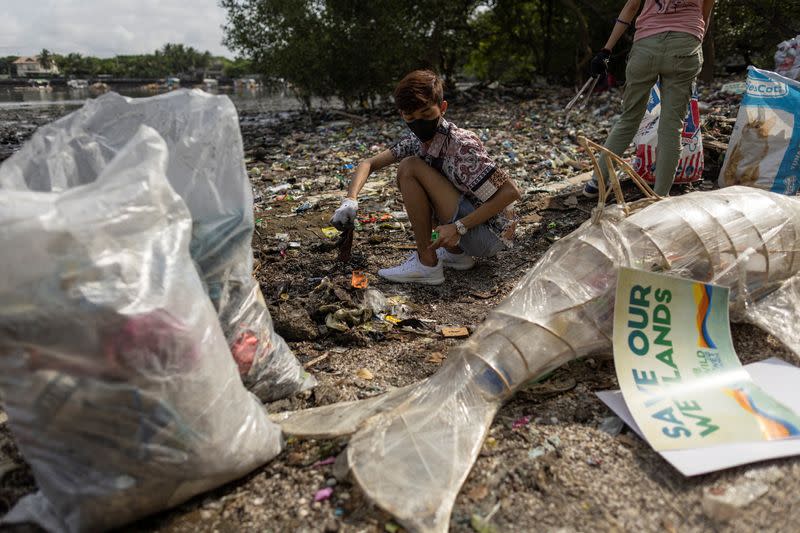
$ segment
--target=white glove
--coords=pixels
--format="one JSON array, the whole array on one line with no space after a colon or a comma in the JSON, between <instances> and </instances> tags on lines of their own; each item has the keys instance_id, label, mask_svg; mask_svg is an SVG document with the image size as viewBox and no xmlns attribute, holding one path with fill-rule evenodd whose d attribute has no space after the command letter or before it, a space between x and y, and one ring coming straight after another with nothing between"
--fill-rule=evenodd
<instances>
[{"instance_id":1,"label":"white glove","mask_svg":"<svg viewBox=\"0 0 800 533\"><path fill-rule=\"evenodd\" d=\"M355 223L357 208L358 210L358 201L350 198L345 198L330 220L330 223L339 230L341 231L349 227L353 227Z\"/></svg>"}]
</instances>

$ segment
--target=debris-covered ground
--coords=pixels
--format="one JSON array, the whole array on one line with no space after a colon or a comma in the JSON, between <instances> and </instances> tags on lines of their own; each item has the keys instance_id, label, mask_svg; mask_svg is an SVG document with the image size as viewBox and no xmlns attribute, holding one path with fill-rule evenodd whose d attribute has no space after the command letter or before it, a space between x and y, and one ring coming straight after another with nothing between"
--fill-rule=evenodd
<instances>
[{"instance_id":1,"label":"debris-covered ground","mask_svg":"<svg viewBox=\"0 0 800 533\"><path fill-rule=\"evenodd\" d=\"M443 337L442 327L475 327L553 242L585 222L596 203L580 196L580 177L588 168L577 142L578 134L602 142L619 110L619 92L594 96L589 109L566 120L561 111L572 91L543 88L472 90L451 100L448 119L476 132L526 193L518 206L520 222L516 247L466 272L447 271L447 282L439 287L402 286L382 282L374 273L404 259L414 246L391 167L372 177L360 199L360 221L349 266L337 263L336 237L325 228L342 195L349 173L359 159L387 147L406 131L392 109L353 115L338 111L274 114L251 107L240 110L247 164L256 197L255 271L280 332L320 383L313 391L266 406L272 412L310 407L371 396L415 382L434 373L460 339ZM611 356L573 362L518 394L497 416L477 462L458 497L451 522L452 531L557 531L624 530L669 531L758 530L791 531L799 518L800 461L791 458L688 479L683 477L631 431L622 427L593 392L617 387ZM129 531L398 531L398 526L386 515L368 504L356 486L334 476L331 461L346 442L290 440L282 455L245 478L129 527ZM707 88L701 98L706 142L706 177L715 179L735 117L739 98ZM17 452L0 411L0 516L36 484ZM38 126L68 109L20 110L0 123L0 160ZM776 340L751 327L733 326L734 343L744 364L775 355L800 365ZM386 296L391 315L380 321L359 310L360 290L352 288L353 269L365 272L370 287ZM722 523L718 513L704 512L703 501L722 497L733 489L762 495L746 506L733 509L731 522ZM710 180L694 188L712 188ZM337 321L329 317L344 308Z\"/></svg>"}]
</instances>

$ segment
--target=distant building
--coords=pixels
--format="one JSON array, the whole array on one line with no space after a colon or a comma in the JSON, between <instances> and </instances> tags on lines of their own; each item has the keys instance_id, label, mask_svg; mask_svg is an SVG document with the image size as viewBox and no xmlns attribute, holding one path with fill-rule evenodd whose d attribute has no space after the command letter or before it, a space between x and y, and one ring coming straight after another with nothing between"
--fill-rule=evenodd
<instances>
[{"instance_id":1,"label":"distant building","mask_svg":"<svg viewBox=\"0 0 800 533\"><path fill-rule=\"evenodd\" d=\"M16 75L19 77L32 77L46 75L58 75L59 71L57 66L52 60L49 68L44 68L39 61L39 56L33 56L25 57L23 56L14 61L13 64L16 69Z\"/></svg>"}]
</instances>

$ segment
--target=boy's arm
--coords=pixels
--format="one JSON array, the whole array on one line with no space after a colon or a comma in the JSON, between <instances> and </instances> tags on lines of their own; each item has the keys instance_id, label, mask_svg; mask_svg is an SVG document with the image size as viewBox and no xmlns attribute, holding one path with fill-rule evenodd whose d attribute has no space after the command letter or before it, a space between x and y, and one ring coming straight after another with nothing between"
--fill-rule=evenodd
<instances>
[{"instance_id":1,"label":"boy's arm","mask_svg":"<svg viewBox=\"0 0 800 533\"><path fill-rule=\"evenodd\" d=\"M362 161L356 168L348 187L347 197L356 201L358 195L364 186L370 174L379 170L397 161L391 150L387 149L374 156Z\"/></svg>"},{"instance_id":2,"label":"boy's arm","mask_svg":"<svg viewBox=\"0 0 800 533\"><path fill-rule=\"evenodd\" d=\"M470 214L460 219L461 222L468 230L485 222L502 211L509 205L521 197L521 193L513 179L508 178L497 190L488 201L485 202ZM452 247L457 246L460 236L454 223L437 227L436 229L439 233L439 238L430 245L431 250L441 247Z\"/></svg>"},{"instance_id":3,"label":"boy's arm","mask_svg":"<svg viewBox=\"0 0 800 533\"><path fill-rule=\"evenodd\" d=\"M503 184L488 201L484 203L471 213L460 220L468 230L483 223L501 212L509 205L521 197L521 193L513 179L509 178Z\"/></svg>"},{"instance_id":4,"label":"boy's arm","mask_svg":"<svg viewBox=\"0 0 800 533\"><path fill-rule=\"evenodd\" d=\"M372 172L379 170L396 161L394 153L390 150L384 150L378 154L359 163L351 179L348 189L347 195L342 201L341 205L334 213L329 222L335 227L340 230L354 226L358 207L357 197Z\"/></svg>"}]
</instances>

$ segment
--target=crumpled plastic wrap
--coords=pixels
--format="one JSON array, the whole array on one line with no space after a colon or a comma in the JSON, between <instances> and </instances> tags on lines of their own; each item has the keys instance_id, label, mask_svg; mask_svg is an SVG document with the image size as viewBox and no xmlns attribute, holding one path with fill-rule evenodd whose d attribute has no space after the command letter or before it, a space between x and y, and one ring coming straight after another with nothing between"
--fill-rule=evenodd
<instances>
[{"instance_id":1,"label":"crumpled plastic wrap","mask_svg":"<svg viewBox=\"0 0 800 533\"><path fill-rule=\"evenodd\" d=\"M280 429L269 421L260 402L243 387L215 312L189 254L193 223L188 208L166 181L168 146L155 130L142 125L127 141L118 140L113 156L83 184L71 183L60 192L0 191L0 377L0 386L11 430L21 452L33 470L40 492L23 498L3 520L7 523L33 521L50 531L102 531L180 503L197 494L241 476L274 457L281 449ZM50 129L35 146L49 145L56 130ZM107 150L99 140L94 140L97 152ZM65 166L74 162L65 152Z\"/></svg>"},{"instance_id":2,"label":"crumpled plastic wrap","mask_svg":"<svg viewBox=\"0 0 800 533\"><path fill-rule=\"evenodd\" d=\"M172 187L184 200L192 216L191 254L215 308L245 385L262 400L269 401L285 397L314 385L315 379L305 372L281 337L276 334L258 284L252 276L253 264L251 242L254 227L252 190L244 167L242 143L236 109L227 96L214 96L198 90L182 90L150 98L132 99L112 93L86 103L82 108L38 130L22 149L0 166L0 188L42 191L61 191L94 181L135 135L142 124L154 128L164 139L168 147L167 176Z\"/></svg>"},{"instance_id":3,"label":"crumpled plastic wrap","mask_svg":"<svg viewBox=\"0 0 800 533\"><path fill-rule=\"evenodd\" d=\"M478 454L497 409L522 385L575 358L611 350L615 293L618 267L623 266L672 274L731 287L732 305L741 311L739 315L783 339L793 351L800 353L796 326L798 319L797 274L800 269L800 200L746 187L734 187L712 192L700 192L664 199L625 218L622 206L610 207L552 246L501 304L492 311L470 339L452 352L439 372L424 381L375 398L273 416L286 434L315 437L330 437L353 434L340 460L370 499L389 512L411 531L447 531L453 503Z\"/></svg>"}]
</instances>

